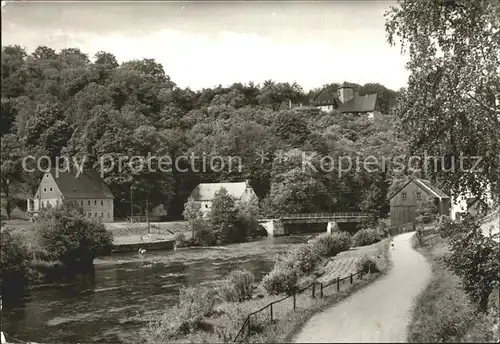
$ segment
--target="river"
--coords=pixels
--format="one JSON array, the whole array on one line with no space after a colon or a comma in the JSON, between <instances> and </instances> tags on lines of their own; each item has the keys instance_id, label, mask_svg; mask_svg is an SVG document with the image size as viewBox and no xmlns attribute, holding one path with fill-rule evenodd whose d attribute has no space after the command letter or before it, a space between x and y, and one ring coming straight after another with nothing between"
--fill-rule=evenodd
<instances>
[{"instance_id":1,"label":"river","mask_svg":"<svg viewBox=\"0 0 500 344\"><path fill-rule=\"evenodd\" d=\"M179 289L188 285L205 284L210 285L225 278L230 271L243 268L251 270L259 281L272 267L275 254L286 252L288 247L292 244L305 241L306 236L287 236L289 237L268 238L246 243L229 245L222 248L179 248L177 252L167 251L146 252L144 260L134 254L121 254L95 260L95 272L93 276L82 277L70 284L60 285L39 286L26 291L23 298L12 306L4 306L2 313L2 328L7 338L44 343L125 343L137 342L137 333L146 323L148 318L164 311L177 302Z\"/></svg>"}]
</instances>

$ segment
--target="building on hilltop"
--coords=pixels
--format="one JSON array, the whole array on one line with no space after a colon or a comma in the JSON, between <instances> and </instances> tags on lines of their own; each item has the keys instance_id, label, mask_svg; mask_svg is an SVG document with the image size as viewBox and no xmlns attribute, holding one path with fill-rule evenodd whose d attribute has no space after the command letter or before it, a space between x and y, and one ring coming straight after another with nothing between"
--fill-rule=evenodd
<instances>
[{"instance_id":1,"label":"building on hilltop","mask_svg":"<svg viewBox=\"0 0 500 344\"><path fill-rule=\"evenodd\" d=\"M297 111L303 113L315 114L319 114L320 110L320 109L314 106L305 106L301 103L297 104L291 102L293 101L290 100L286 100L279 104L275 107L275 111L285 111L290 110Z\"/></svg>"},{"instance_id":2,"label":"building on hilltop","mask_svg":"<svg viewBox=\"0 0 500 344\"><path fill-rule=\"evenodd\" d=\"M250 201L253 197L257 198L257 197L253 189L250 185L248 181L243 182L210 183L200 183L191 193L189 197L191 198L200 205L200 210L205 217L210 211L216 192L223 188L227 190L228 194L233 197L236 203L246 202Z\"/></svg>"},{"instance_id":3,"label":"building on hilltop","mask_svg":"<svg viewBox=\"0 0 500 344\"><path fill-rule=\"evenodd\" d=\"M56 207L67 201L74 201L81 205L89 218L97 219L103 222L114 222L114 197L108 187L101 178L99 173L95 170L85 169L78 174L74 171L59 171L52 169L43 175L38 188L33 199L27 199L27 212L32 216L37 214L39 210L49 206Z\"/></svg>"},{"instance_id":4,"label":"building on hilltop","mask_svg":"<svg viewBox=\"0 0 500 344\"><path fill-rule=\"evenodd\" d=\"M370 119L381 114L380 107L377 94L369 94L361 96L355 92L353 86L345 82L340 85L336 92L333 92L330 88L326 87L317 95L313 101L314 106L318 108L322 111L327 112L335 110L340 113L347 114L367 115Z\"/></svg>"},{"instance_id":5,"label":"building on hilltop","mask_svg":"<svg viewBox=\"0 0 500 344\"><path fill-rule=\"evenodd\" d=\"M450 197L433 185L428 180L417 178L412 178L389 197L390 207L390 224L394 227L406 224L415 221L417 215L416 210L421 207L425 206L428 202L432 200L437 208L439 214L449 216L450 214Z\"/></svg>"}]
</instances>

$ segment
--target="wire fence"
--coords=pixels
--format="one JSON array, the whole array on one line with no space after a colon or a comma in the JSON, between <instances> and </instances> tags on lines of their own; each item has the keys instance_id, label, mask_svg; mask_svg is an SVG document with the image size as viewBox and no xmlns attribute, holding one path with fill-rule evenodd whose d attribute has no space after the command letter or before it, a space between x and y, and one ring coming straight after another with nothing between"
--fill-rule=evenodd
<instances>
[{"instance_id":1,"label":"wire fence","mask_svg":"<svg viewBox=\"0 0 500 344\"><path fill-rule=\"evenodd\" d=\"M260 309L249 314L245 319L239 331L234 338L232 342L238 342L246 338L251 332L254 321L258 326L258 323L267 322L272 322L278 319L279 314L286 314L291 310L295 311L300 308L305 309L314 301L346 290L354 283L356 279L362 280L364 275L362 270L350 274L342 278L338 277L328 282L324 283L316 281L304 288L298 289L290 295L270 303Z\"/></svg>"}]
</instances>

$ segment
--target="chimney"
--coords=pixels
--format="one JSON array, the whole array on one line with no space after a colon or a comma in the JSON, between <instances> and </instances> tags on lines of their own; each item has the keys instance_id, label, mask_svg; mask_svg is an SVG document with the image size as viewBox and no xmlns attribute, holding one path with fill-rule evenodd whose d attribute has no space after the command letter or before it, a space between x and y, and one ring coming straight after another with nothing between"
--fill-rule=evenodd
<instances>
[{"instance_id":1,"label":"chimney","mask_svg":"<svg viewBox=\"0 0 500 344\"><path fill-rule=\"evenodd\" d=\"M339 100L343 103L345 103L354 98L354 91L352 87L350 86L345 82L341 84L338 89L338 94Z\"/></svg>"}]
</instances>

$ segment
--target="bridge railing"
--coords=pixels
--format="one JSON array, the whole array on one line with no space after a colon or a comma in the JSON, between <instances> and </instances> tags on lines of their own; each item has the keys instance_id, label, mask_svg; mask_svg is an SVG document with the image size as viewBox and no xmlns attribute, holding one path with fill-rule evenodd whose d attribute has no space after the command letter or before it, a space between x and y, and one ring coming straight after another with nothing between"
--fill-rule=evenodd
<instances>
[{"instance_id":1,"label":"bridge railing","mask_svg":"<svg viewBox=\"0 0 500 344\"><path fill-rule=\"evenodd\" d=\"M310 218L354 218L367 217L371 215L369 213L353 212L338 212L336 213L304 213L288 214L279 218L284 219L289 219Z\"/></svg>"}]
</instances>

